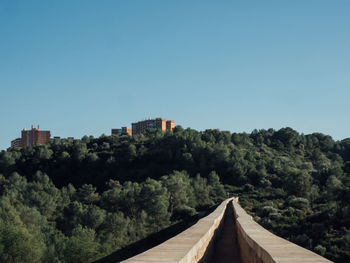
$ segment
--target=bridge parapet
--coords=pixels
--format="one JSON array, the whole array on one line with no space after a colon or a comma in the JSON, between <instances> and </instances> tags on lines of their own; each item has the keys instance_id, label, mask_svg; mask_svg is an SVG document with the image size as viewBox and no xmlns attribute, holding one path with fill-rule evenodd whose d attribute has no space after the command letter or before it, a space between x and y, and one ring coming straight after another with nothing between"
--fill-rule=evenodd
<instances>
[{"instance_id":1,"label":"bridge parapet","mask_svg":"<svg viewBox=\"0 0 350 263\"><path fill-rule=\"evenodd\" d=\"M240 249L240 255L243 262L248 263L329 263L330 261L309 250L303 248L295 244L277 236L267 230L254 221L251 216L247 214L243 208L238 204L237 200L232 200L236 221L236 232Z\"/></svg>"},{"instance_id":2,"label":"bridge parapet","mask_svg":"<svg viewBox=\"0 0 350 263\"><path fill-rule=\"evenodd\" d=\"M330 261L312 252L273 234L255 222L244 210L238 203L238 198L231 198L224 201L209 215L199 220L196 224L174 237L155 247L122 262L131 263L154 262L163 263L181 263L204 262L210 262L216 237L219 235L221 227L224 221L225 214L234 212L235 221L231 221L235 226L235 233L237 240L241 262L248 263L329 263Z\"/></svg>"},{"instance_id":3,"label":"bridge parapet","mask_svg":"<svg viewBox=\"0 0 350 263\"><path fill-rule=\"evenodd\" d=\"M160 263L164 262L171 263L189 263L203 261L207 258L210 258L211 249L215 238L217 234L223 218L228 204L234 198L231 198L224 201L209 215L201 219L194 225L183 232L159 245L138 255L121 262L131 263L152 262L156 262Z\"/></svg>"}]
</instances>

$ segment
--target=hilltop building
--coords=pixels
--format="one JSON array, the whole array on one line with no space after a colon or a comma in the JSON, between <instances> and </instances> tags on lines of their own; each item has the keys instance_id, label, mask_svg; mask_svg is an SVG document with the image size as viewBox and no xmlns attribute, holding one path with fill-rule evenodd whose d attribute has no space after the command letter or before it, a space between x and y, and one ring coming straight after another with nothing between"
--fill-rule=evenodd
<instances>
[{"instance_id":1,"label":"hilltop building","mask_svg":"<svg viewBox=\"0 0 350 263\"><path fill-rule=\"evenodd\" d=\"M175 124L174 120L169 120L167 121L166 122L166 130L173 130L175 128Z\"/></svg>"},{"instance_id":2,"label":"hilltop building","mask_svg":"<svg viewBox=\"0 0 350 263\"><path fill-rule=\"evenodd\" d=\"M169 130L173 130L175 126L175 124L174 120L166 120L163 118L158 118L154 119L148 119L134 123L132 123L132 128L126 127L122 127L119 129L112 129L111 132L112 135L121 135L122 133L126 133L130 135L130 136L134 136L143 132L148 129L159 129L163 131Z\"/></svg>"},{"instance_id":3,"label":"hilltop building","mask_svg":"<svg viewBox=\"0 0 350 263\"><path fill-rule=\"evenodd\" d=\"M132 136L143 133L145 130L150 129L159 129L163 131L170 130L171 130L175 127L175 123L174 120L168 120L168 121L163 118L158 118L154 119L147 119L136 123L132 123Z\"/></svg>"},{"instance_id":4,"label":"hilltop building","mask_svg":"<svg viewBox=\"0 0 350 263\"><path fill-rule=\"evenodd\" d=\"M39 124L37 128L33 128L33 124L31 130L22 129L22 137L21 139L22 147L31 146L38 144L45 144L50 141L51 134L50 131L40 131Z\"/></svg>"},{"instance_id":5,"label":"hilltop building","mask_svg":"<svg viewBox=\"0 0 350 263\"><path fill-rule=\"evenodd\" d=\"M50 140L54 141L53 140L57 141L66 140L75 140L74 137L61 138L60 136L54 136L54 137L50 139Z\"/></svg>"},{"instance_id":6,"label":"hilltop building","mask_svg":"<svg viewBox=\"0 0 350 263\"><path fill-rule=\"evenodd\" d=\"M17 138L11 141L11 146L10 148L22 147L22 140L21 138Z\"/></svg>"},{"instance_id":7,"label":"hilltop building","mask_svg":"<svg viewBox=\"0 0 350 263\"><path fill-rule=\"evenodd\" d=\"M114 135L121 135L122 133L126 133L130 135L131 137L132 135L132 130L130 128L126 127L122 127L121 129L112 129L111 134Z\"/></svg>"},{"instance_id":8,"label":"hilltop building","mask_svg":"<svg viewBox=\"0 0 350 263\"><path fill-rule=\"evenodd\" d=\"M21 138L17 138L11 141L11 147L9 148L21 147L32 146L38 144L45 144L50 141L51 134L50 131L41 131L39 127L35 128L34 128L32 124L31 130L27 130L24 128L21 132Z\"/></svg>"}]
</instances>

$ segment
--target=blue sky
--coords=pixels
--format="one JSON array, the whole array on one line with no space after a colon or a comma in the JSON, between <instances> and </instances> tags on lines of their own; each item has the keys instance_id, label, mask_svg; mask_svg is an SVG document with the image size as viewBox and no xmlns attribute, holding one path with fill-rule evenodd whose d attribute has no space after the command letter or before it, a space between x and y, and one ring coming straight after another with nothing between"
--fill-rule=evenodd
<instances>
[{"instance_id":1,"label":"blue sky","mask_svg":"<svg viewBox=\"0 0 350 263\"><path fill-rule=\"evenodd\" d=\"M128 125L133 122L150 117L162 117L175 120L176 124L200 130L215 128L237 132L250 132L254 129L290 127L302 133L322 132L330 135L337 140L350 137L349 107L350 89L350 1L344 0L331 1L327 0L254 1L202 0L114 0L108 1L68 0L54 1L0 0L0 149L6 149L10 144L10 140L20 136L21 129L40 124L41 129L50 129L53 136L80 138L85 135L99 136L103 133L110 134L110 129Z\"/></svg>"}]
</instances>

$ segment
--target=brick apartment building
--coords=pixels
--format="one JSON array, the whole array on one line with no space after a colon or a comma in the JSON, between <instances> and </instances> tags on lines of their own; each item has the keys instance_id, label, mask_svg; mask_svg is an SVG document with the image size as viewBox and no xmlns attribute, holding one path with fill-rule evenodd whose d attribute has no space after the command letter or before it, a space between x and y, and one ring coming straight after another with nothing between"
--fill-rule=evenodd
<instances>
[{"instance_id":1,"label":"brick apartment building","mask_svg":"<svg viewBox=\"0 0 350 263\"><path fill-rule=\"evenodd\" d=\"M123 133L127 133L131 136L133 136L141 133L148 129L159 129L163 131L170 130L174 129L175 125L175 124L174 120L166 120L163 118L158 118L154 119L148 119L134 123L132 123L132 127L131 129L127 127L123 127L120 129L112 129L111 132L112 135L119 135Z\"/></svg>"},{"instance_id":2,"label":"brick apartment building","mask_svg":"<svg viewBox=\"0 0 350 263\"><path fill-rule=\"evenodd\" d=\"M121 135L122 133L126 133L130 135L131 137L132 135L132 130L130 128L126 127L122 127L121 129L112 129L112 130L111 134L114 135Z\"/></svg>"},{"instance_id":3,"label":"brick apartment building","mask_svg":"<svg viewBox=\"0 0 350 263\"><path fill-rule=\"evenodd\" d=\"M31 130L22 129L21 134L21 138L17 138L11 141L11 148L17 147L21 147L32 146L38 144L45 144L50 141L51 134L50 131L41 131L39 127L35 128L32 126Z\"/></svg>"},{"instance_id":4,"label":"brick apartment building","mask_svg":"<svg viewBox=\"0 0 350 263\"><path fill-rule=\"evenodd\" d=\"M169 120L167 121L166 122L166 130L173 130L175 128L175 124L174 120Z\"/></svg>"},{"instance_id":5,"label":"brick apartment building","mask_svg":"<svg viewBox=\"0 0 350 263\"><path fill-rule=\"evenodd\" d=\"M37 128L33 128L33 125L31 129L31 130L22 129L22 147L31 146L38 144L45 144L50 141L51 134L50 131L40 131L39 124Z\"/></svg>"},{"instance_id":6,"label":"brick apartment building","mask_svg":"<svg viewBox=\"0 0 350 263\"><path fill-rule=\"evenodd\" d=\"M142 134L141 133L148 129L159 129L163 131L170 130L171 130L175 127L175 123L174 120L166 120L163 118L158 118L154 119L149 119L137 122L138 123L132 123L132 135Z\"/></svg>"},{"instance_id":7,"label":"brick apartment building","mask_svg":"<svg viewBox=\"0 0 350 263\"><path fill-rule=\"evenodd\" d=\"M22 140L21 138L17 138L11 141L11 148L20 147L22 147Z\"/></svg>"}]
</instances>

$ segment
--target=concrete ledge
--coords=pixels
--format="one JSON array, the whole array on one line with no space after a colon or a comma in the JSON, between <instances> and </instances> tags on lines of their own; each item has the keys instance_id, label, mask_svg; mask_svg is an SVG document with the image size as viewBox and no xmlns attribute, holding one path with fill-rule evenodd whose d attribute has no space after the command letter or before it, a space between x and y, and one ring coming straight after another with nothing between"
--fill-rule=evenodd
<instances>
[{"instance_id":1,"label":"concrete ledge","mask_svg":"<svg viewBox=\"0 0 350 263\"><path fill-rule=\"evenodd\" d=\"M204 259L210 250L210 246L222 221L227 205L234 198L231 198L224 201L209 215L201 219L194 225L178 235L155 247L140 254L121 262L136 263L148 262L171 263L188 263L197 262Z\"/></svg>"},{"instance_id":2,"label":"concrete ledge","mask_svg":"<svg viewBox=\"0 0 350 263\"><path fill-rule=\"evenodd\" d=\"M250 215L245 212L238 203L238 198L230 198L221 203L216 210L206 217L201 219L194 225L178 235L153 248L122 262L133 263L147 263L151 262L168 263L182 263L205 262L210 258L211 248L223 220L227 205L232 205L236 222L231 222L235 225L235 229L242 262L247 263L329 263L330 261L312 252L273 234L255 222Z\"/></svg>"},{"instance_id":3,"label":"concrete ledge","mask_svg":"<svg viewBox=\"0 0 350 263\"><path fill-rule=\"evenodd\" d=\"M255 222L240 206L236 198L232 201L236 222L236 230L242 261L248 263L326 263L332 262L320 256L315 253L279 237L273 234Z\"/></svg>"}]
</instances>

